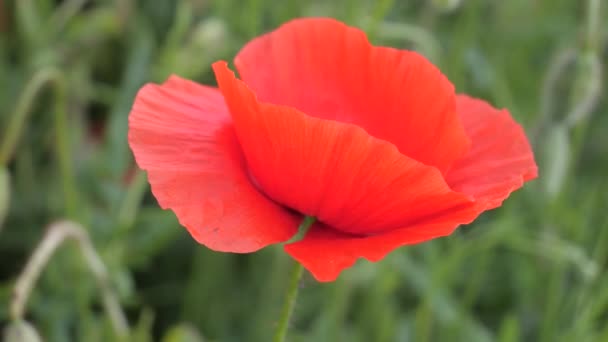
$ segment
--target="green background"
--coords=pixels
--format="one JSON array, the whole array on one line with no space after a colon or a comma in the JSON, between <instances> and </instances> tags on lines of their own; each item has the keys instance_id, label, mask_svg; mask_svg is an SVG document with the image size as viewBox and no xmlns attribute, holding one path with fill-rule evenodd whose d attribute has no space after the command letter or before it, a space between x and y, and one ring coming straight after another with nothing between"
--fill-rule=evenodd
<instances>
[{"instance_id":1,"label":"green background","mask_svg":"<svg viewBox=\"0 0 608 342\"><path fill-rule=\"evenodd\" d=\"M320 284L305 274L288 341L608 341L608 114L605 87L608 28L607 5L600 0L328 1L199 0L167 1L0 0L0 327L6 328L10 321L9 304L16 278L52 223L67 218L83 226L108 271L106 285L115 291L129 320L128 341L268 341L275 327L291 261L277 245L249 255L216 254L195 243L170 212L160 210L149 191L145 175L136 171L126 142L127 116L137 90L147 81L160 82L173 73L208 84L215 83L209 64L218 59L230 60L248 40L292 18L303 16L331 16L366 30L372 43L419 50L440 67L459 90L508 108L529 134L540 168L540 178L511 196L502 208L491 211L449 237L399 249L377 264L361 261L333 283ZM66 241L51 259L30 296L25 317L47 341L119 341L104 309L100 288L76 244Z\"/></svg>"}]
</instances>

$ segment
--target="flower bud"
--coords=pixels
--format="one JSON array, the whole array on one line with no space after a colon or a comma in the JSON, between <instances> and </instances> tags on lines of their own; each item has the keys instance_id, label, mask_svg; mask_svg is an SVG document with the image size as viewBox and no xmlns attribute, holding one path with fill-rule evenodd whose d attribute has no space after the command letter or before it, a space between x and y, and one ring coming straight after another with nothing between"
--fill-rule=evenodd
<instances>
[{"instance_id":1,"label":"flower bud","mask_svg":"<svg viewBox=\"0 0 608 342\"><path fill-rule=\"evenodd\" d=\"M434 6L434 7L443 12L450 12L457 9L461 4L463 0L433 0L431 1Z\"/></svg>"},{"instance_id":2,"label":"flower bud","mask_svg":"<svg viewBox=\"0 0 608 342\"><path fill-rule=\"evenodd\" d=\"M41 342L42 340L40 336L36 330L33 325L25 321L19 321L21 320L10 323L5 329L3 335L3 341L8 342Z\"/></svg>"},{"instance_id":3,"label":"flower bud","mask_svg":"<svg viewBox=\"0 0 608 342\"><path fill-rule=\"evenodd\" d=\"M200 334L195 328L190 325L186 324L181 324L171 328L162 339L163 342L203 342L204 340Z\"/></svg>"},{"instance_id":4,"label":"flower bud","mask_svg":"<svg viewBox=\"0 0 608 342\"><path fill-rule=\"evenodd\" d=\"M548 195L553 197L559 194L567 176L571 153L569 131L565 125L555 125L549 128L544 146L542 157L543 157L544 173L542 178L542 183Z\"/></svg>"},{"instance_id":5,"label":"flower bud","mask_svg":"<svg viewBox=\"0 0 608 342\"><path fill-rule=\"evenodd\" d=\"M228 34L225 22L221 19L212 17L203 21L195 27L192 39L192 44L199 47L203 47L207 49L216 50L220 50L225 46Z\"/></svg>"}]
</instances>

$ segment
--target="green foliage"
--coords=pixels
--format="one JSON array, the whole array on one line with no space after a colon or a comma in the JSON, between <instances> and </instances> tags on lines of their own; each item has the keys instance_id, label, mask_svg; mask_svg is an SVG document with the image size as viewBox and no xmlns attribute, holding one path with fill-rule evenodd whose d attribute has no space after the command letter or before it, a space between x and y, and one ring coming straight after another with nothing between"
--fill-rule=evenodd
<instances>
[{"instance_id":1,"label":"green foliage","mask_svg":"<svg viewBox=\"0 0 608 342\"><path fill-rule=\"evenodd\" d=\"M512 196L501 208L488 213L471 226L461 228L450 237L398 250L378 264L360 262L333 283L321 284L305 277L289 337L294 341L608 341L608 221L605 210L608 197L607 99L599 97L605 82L607 7L599 1L544 0L380 1L362 0L316 1L215 0L147 1L18 0L0 2L0 322L10 323L9 303L16 279L50 224L64 217L81 223L106 267L109 283L125 310L130 323L128 341L268 341L278 320L290 262L278 245L250 255L219 254L197 245L179 225L173 214L160 210L148 191L145 175L136 171L126 142L127 116L136 92L146 81L160 82L172 73L213 85L210 63L219 59L230 60L245 42L293 17L317 15L332 16L367 30L373 43L420 50L446 73L460 92L467 92L507 108L529 131L540 162L541 178ZM25 317L46 341L111 341L119 338L102 293L80 249L68 243L60 245L34 287Z\"/></svg>"}]
</instances>

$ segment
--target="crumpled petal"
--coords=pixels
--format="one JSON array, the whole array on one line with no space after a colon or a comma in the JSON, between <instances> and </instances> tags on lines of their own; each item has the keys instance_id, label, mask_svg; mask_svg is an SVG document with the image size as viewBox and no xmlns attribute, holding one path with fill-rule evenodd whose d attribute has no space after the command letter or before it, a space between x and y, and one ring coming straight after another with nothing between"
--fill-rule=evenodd
<instances>
[{"instance_id":1,"label":"crumpled petal","mask_svg":"<svg viewBox=\"0 0 608 342\"><path fill-rule=\"evenodd\" d=\"M285 245L285 251L304 266L318 281L325 282L335 280L343 270L352 266L361 257L373 262L379 261L392 251L402 246L415 244L451 234L459 224L468 223L474 219L479 212L474 205L460 208L449 213L441 214L434 218L371 236L360 236L342 232L320 223L315 225L310 229L302 240Z\"/></svg>"},{"instance_id":2,"label":"crumpled petal","mask_svg":"<svg viewBox=\"0 0 608 342\"><path fill-rule=\"evenodd\" d=\"M500 206L510 193L522 186L524 182L537 177L537 166L534 160L533 152L521 126L514 121L507 110L497 110L484 101L460 94L457 98L457 107L467 133L472 142L471 150L461 160L457 161L446 176L446 180L452 189L470 195L481 205L488 209Z\"/></svg>"},{"instance_id":3,"label":"crumpled petal","mask_svg":"<svg viewBox=\"0 0 608 342\"><path fill-rule=\"evenodd\" d=\"M396 146L400 152L422 163L437 167L444 175L453 163L468 151L469 142L456 111L454 87L444 75L426 59L415 52L372 46L362 31L332 19L324 18L307 18L290 21L272 32L254 39L243 48L234 61L241 78L263 102L289 106L314 117L354 124L361 127L373 136L390 142Z\"/></svg>"},{"instance_id":4,"label":"crumpled petal","mask_svg":"<svg viewBox=\"0 0 608 342\"><path fill-rule=\"evenodd\" d=\"M225 62L217 62L213 66L221 90L232 115L237 135L243 149L250 172L261 190L276 202L307 215L314 216L320 221L338 230L354 234L374 234L409 225L453 211L457 217L462 212L453 210L473 204L469 196L450 190L438 169L423 164L400 153L394 145L371 136L362 129L354 125L311 117L293 108L264 103L257 100L254 93L228 69ZM467 221L472 214L467 213L461 220Z\"/></svg>"},{"instance_id":5,"label":"crumpled petal","mask_svg":"<svg viewBox=\"0 0 608 342\"><path fill-rule=\"evenodd\" d=\"M243 155L235 135L233 126L221 93L215 88L204 86L172 76L164 85L149 84L140 89L129 117L129 143L139 166L147 171L152 190L161 207L172 209L180 222L198 242L214 250L229 252L252 252L267 245L288 240L297 232L299 218L262 195L249 180Z\"/></svg>"},{"instance_id":6,"label":"crumpled petal","mask_svg":"<svg viewBox=\"0 0 608 342\"><path fill-rule=\"evenodd\" d=\"M313 274L318 281L334 281L342 270L351 266L361 257L376 263L393 250L401 246L419 243L435 238L451 234L459 225L469 223L482 212L499 206L510 193L537 176L537 169L531 149L523 130L511 117L507 111L494 109L486 102L463 95L458 95L458 109L466 129L472 141L471 151L461 160L455 163L445 179L453 190L462 192L474 198L474 203L443 212L403 227L367 236L349 234L322 224L315 225L302 240L286 245L285 250Z\"/></svg>"}]
</instances>

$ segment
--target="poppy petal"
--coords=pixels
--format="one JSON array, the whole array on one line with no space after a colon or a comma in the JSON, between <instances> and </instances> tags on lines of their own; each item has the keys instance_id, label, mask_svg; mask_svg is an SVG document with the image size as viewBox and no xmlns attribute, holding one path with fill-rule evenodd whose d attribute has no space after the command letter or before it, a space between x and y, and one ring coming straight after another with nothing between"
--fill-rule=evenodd
<instances>
[{"instance_id":1,"label":"poppy petal","mask_svg":"<svg viewBox=\"0 0 608 342\"><path fill-rule=\"evenodd\" d=\"M222 95L216 88L207 87L173 76L163 85L148 84L141 89L136 98L129 120L129 143L139 166L147 172L152 191L162 208L173 210L180 222L198 242L214 250L230 252L252 252L270 244L289 240L297 231L298 219L281 207L268 199L256 189L249 180L244 159Z\"/></svg>"},{"instance_id":2,"label":"poppy petal","mask_svg":"<svg viewBox=\"0 0 608 342\"><path fill-rule=\"evenodd\" d=\"M461 222L450 215L440 215L434 219L371 236L358 236L345 233L321 224L316 224L310 229L302 240L284 246L285 251L300 263L319 281L325 282L335 280L341 271L352 266L361 257L373 262L381 261L389 252L402 246L416 244L435 238L451 234Z\"/></svg>"},{"instance_id":3,"label":"poppy petal","mask_svg":"<svg viewBox=\"0 0 608 342\"><path fill-rule=\"evenodd\" d=\"M503 200L508 197L511 192L521 187L524 182L537 177L537 169L532 150L522 127L514 121L507 110L497 110L484 101L460 94L457 98L457 107L468 135L472 141L472 147L468 154L456 163L447 175L446 180L452 189L473 196L478 203L483 204L489 209L500 206Z\"/></svg>"},{"instance_id":4,"label":"poppy petal","mask_svg":"<svg viewBox=\"0 0 608 342\"><path fill-rule=\"evenodd\" d=\"M468 196L451 190L437 169L423 164L400 153L393 144L373 137L355 125L311 117L293 108L259 102L245 83L237 79L224 62L217 62L213 66L219 85L231 113L237 134L245 155L250 172L260 188L275 201L304 214L317 217L320 221L342 231L355 234L372 234L404 226L435 216L440 213L453 213L454 219L460 222L469 221L479 213L475 210L455 210L464 207L472 207L472 202Z\"/></svg>"},{"instance_id":5,"label":"poppy petal","mask_svg":"<svg viewBox=\"0 0 608 342\"><path fill-rule=\"evenodd\" d=\"M454 88L447 78L425 58L415 52L372 46L368 41L364 32L332 19L324 18L295 19L270 33L254 39L244 47L235 59L235 64L243 81L248 85L261 101L295 108L314 117L356 124L373 136L393 143L402 153L425 164L437 167L444 174L454 162L468 151L469 142L456 111Z\"/></svg>"}]
</instances>

